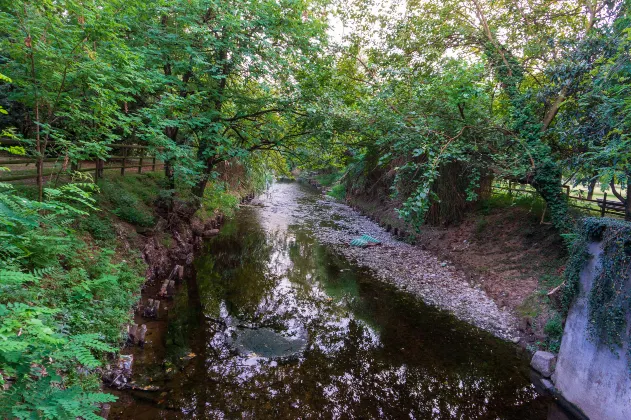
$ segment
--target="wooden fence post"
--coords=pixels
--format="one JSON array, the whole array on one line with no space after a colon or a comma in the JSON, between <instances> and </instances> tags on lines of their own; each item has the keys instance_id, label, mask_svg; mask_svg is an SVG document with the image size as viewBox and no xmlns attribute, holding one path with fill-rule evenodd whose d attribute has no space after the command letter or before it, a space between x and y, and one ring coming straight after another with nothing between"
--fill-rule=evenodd
<instances>
[{"instance_id":1,"label":"wooden fence post","mask_svg":"<svg viewBox=\"0 0 631 420\"><path fill-rule=\"evenodd\" d=\"M157 157L153 156L152 161L152 171L156 172L156 158Z\"/></svg>"},{"instance_id":2,"label":"wooden fence post","mask_svg":"<svg viewBox=\"0 0 631 420\"><path fill-rule=\"evenodd\" d=\"M127 148L122 148L123 150L123 157L121 171L121 175L124 176L125 174L126 165L127 155Z\"/></svg>"},{"instance_id":3,"label":"wooden fence post","mask_svg":"<svg viewBox=\"0 0 631 420\"><path fill-rule=\"evenodd\" d=\"M99 160L98 157L95 161L95 171L94 182L97 183L99 176Z\"/></svg>"},{"instance_id":4,"label":"wooden fence post","mask_svg":"<svg viewBox=\"0 0 631 420\"><path fill-rule=\"evenodd\" d=\"M509 192L509 196L513 197L512 196L512 182L513 181L509 180L508 188Z\"/></svg>"},{"instance_id":5,"label":"wooden fence post","mask_svg":"<svg viewBox=\"0 0 631 420\"><path fill-rule=\"evenodd\" d=\"M139 161L138 172L139 174L142 173L142 169L144 153L145 153L143 149L140 149L140 156Z\"/></svg>"},{"instance_id":6,"label":"wooden fence post","mask_svg":"<svg viewBox=\"0 0 631 420\"><path fill-rule=\"evenodd\" d=\"M607 194L605 191L603 195L603 200L601 210L601 217L605 217L606 212L607 200Z\"/></svg>"}]
</instances>

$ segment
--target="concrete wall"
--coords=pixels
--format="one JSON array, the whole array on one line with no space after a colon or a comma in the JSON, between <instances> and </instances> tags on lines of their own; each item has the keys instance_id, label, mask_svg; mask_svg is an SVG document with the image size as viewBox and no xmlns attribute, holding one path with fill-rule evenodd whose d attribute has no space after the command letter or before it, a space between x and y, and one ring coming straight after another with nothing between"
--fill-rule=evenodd
<instances>
[{"instance_id":1,"label":"concrete wall","mask_svg":"<svg viewBox=\"0 0 631 420\"><path fill-rule=\"evenodd\" d=\"M592 420L631 420L631 375L629 369L628 344L615 355L608 347L596 344L589 340L588 330L589 296L595 274L599 268L598 259L602 250L599 243L592 243L589 248L592 258L581 274L581 286L580 293L570 310L566 322L556 370L552 377L556 387L563 397L577 406ZM628 343L628 334L625 342Z\"/></svg>"}]
</instances>

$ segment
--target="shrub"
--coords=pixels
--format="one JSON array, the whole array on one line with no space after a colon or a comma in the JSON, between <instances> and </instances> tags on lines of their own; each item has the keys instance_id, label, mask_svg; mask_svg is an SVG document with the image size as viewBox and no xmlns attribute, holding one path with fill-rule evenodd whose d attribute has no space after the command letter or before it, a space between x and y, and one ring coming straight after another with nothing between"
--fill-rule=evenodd
<instances>
[{"instance_id":1,"label":"shrub","mask_svg":"<svg viewBox=\"0 0 631 420\"><path fill-rule=\"evenodd\" d=\"M137 298L135 294L143 280L133 269L135 262L115 264L112 259L114 251L88 247L70 227L87 213L79 208L94 208L92 199L75 185L47 191L47 201L39 202L20 197L6 185L0 187L0 300L0 387L8 386L0 394L0 418L46 418L50 419L95 418L98 404L115 400L113 395L98 393L98 370L106 353L115 352L120 345L122 325L130 321L130 308ZM87 216L88 225L103 224Z\"/></svg>"},{"instance_id":2,"label":"shrub","mask_svg":"<svg viewBox=\"0 0 631 420\"><path fill-rule=\"evenodd\" d=\"M154 226L155 220L151 210L140 197L133 192L128 190L114 182L108 182L103 184L102 191L106 199L114 206L113 213L123 220L137 226L146 227ZM133 182L128 181L126 185L133 184Z\"/></svg>"},{"instance_id":3,"label":"shrub","mask_svg":"<svg viewBox=\"0 0 631 420\"><path fill-rule=\"evenodd\" d=\"M209 184L205 190L203 200L203 207L202 205L203 212L211 213L211 214L217 211L226 215L227 216L231 216L238 207L239 203L239 197L228 192L227 186L223 183L214 182Z\"/></svg>"},{"instance_id":4,"label":"shrub","mask_svg":"<svg viewBox=\"0 0 631 420\"><path fill-rule=\"evenodd\" d=\"M328 195L336 199L341 201L345 199L346 195L346 189L345 185L341 184L336 184L338 185L334 185L328 193Z\"/></svg>"},{"instance_id":5,"label":"shrub","mask_svg":"<svg viewBox=\"0 0 631 420\"><path fill-rule=\"evenodd\" d=\"M340 177L341 179L342 173L340 172L333 172L333 173L318 175L315 177L319 184L325 187L328 187L339 181Z\"/></svg>"},{"instance_id":6,"label":"shrub","mask_svg":"<svg viewBox=\"0 0 631 420\"><path fill-rule=\"evenodd\" d=\"M555 313L553 317L549 319L544 327L544 331L547 335L547 346L550 351L557 352L559 351L561 341L563 333L563 329L562 320L560 314Z\"/></svg>"}]
</instances>

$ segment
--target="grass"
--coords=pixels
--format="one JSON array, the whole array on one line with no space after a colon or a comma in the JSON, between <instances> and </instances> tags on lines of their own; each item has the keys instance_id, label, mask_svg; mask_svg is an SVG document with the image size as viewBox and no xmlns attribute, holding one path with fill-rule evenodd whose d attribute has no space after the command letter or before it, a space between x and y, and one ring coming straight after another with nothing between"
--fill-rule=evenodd
<instances>
[{"instance_id":1,"label":"grass","mask_svg":"<svg viewBox=\"0 0 631 420\"><path fill-rule=\"evenodd\" d=\"M155 220L152 209L154 200L158 197L162 188L164 178L161 174L155 173L148 174L137 174L125 176L112 176L99 181L101 192L98 200L101 207L108 209L121 219L134 225L142 227L150 227L155 224Z\"/></svg>"}]
</instances>

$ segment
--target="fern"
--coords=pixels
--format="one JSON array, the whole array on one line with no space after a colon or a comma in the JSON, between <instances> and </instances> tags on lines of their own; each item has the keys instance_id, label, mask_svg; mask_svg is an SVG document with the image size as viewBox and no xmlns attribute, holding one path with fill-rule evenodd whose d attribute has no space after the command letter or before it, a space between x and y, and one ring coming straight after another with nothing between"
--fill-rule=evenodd
<instances>
[{"instance_id":1,"label":"fern","mask_svg":"<svg viewBox=\"0 0 631 420\"><path fill-rule=\"evenodd\" d=\"M111 263L112 251L102 250L95 256L75 234L71 227L77 225L78 217L94 209L94 201L90 194L95 187L85 184L64 186L46 191L46 201L41 203L19 196L14 189L0 185L0 387L10 383L9 389L0 393L0 418L97 419L98 403L114 401L114 396L92 392L99 378L94 369L102 365L102 355L115 352L120 340L120 330L129 317L128 311L134 300L133 294L128 290L136 290L141 280L138 276L130 275L126 269ZM87 368L88 380L75 374L78 365Z\"/></svg>"},{"instance_id":2,"label":"fern","mask_svg":"<svg viewBox=\"0 0 631 420\"><path fill-rule=\"evenodd\" d=\"M29 273L23 273L18 271L0 270L0 286L5 285L20 285L31 282L37 283L40 277Z\"/></svg>"}]
</instances>

